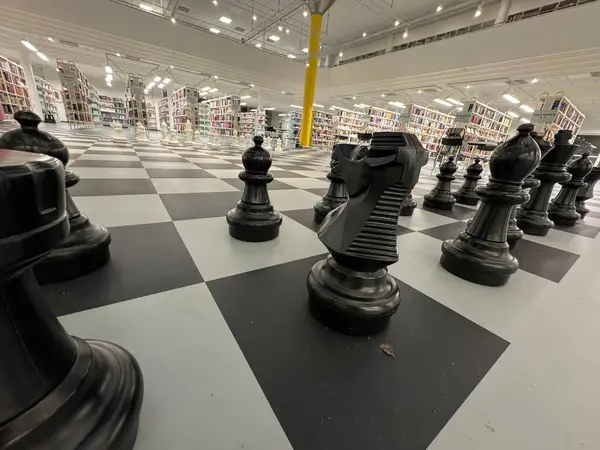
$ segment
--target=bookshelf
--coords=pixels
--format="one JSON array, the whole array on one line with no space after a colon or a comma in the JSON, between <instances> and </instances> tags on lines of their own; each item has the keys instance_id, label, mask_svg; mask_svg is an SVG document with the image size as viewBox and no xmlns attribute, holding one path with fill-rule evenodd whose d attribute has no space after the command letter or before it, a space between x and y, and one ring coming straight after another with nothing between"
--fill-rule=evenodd
<instances>
[{"instance_id":1,"label":"bookshelf","mask_svg":"<svg viewBox=\"0 0 600 450\"><path fill-rule=\"evenodd\" d=\"M476 100L472 100L463 107L463 112L456 114L456 126L464 126L465 132L462 149L462 153L472 153L477 152L477 148L466 143L470 141L493 143L501 143L508 139L510 135L509 131L512 123L513 118L506 113L498 110Z\"/></svg>"},{"instance_id":2,"label":"bookshelf","mask_svg":"<svg viewBox=\"0 0 600 450\"><path fill-rule=\"evenodd\" d=\"M296 148L297 144L299 144L299 136L302 116L302 112L298 111L289 111L283 121L282 128L282 146L285 148Z\"/></svg>"},{"instance_id":3,"label":"bookshelf","mask_svg":"<svg viewBox=\"0 0 600 450\"><path fill-rule=\"evenodd\" d=\"M206 101L202 101L202 102L198 104L198 121L196 129L200 132L202 136L208 136L210 132L210 109L208 104Z\"/></svg>"},{"instance_id":4,"label":"bookshelf","mask_svg":"<svg viewBox=\"0 0 600 450\"><path fill-rule=\"evenodd\" d=\"M573 137L576 137L581 128L585 115L565 96L561 92L553 96L544 96L539 99L531 120L535 125L535 130L547 140L552 140L557 131L561 129L567 129L573 131Z\"/></svg>"},{"instance_id":5,"label":"bookshelf","mask_svg":"<svg viewBox=\"0 0 600 450\"><path fill-rule=\"evenodd\" d=\"M48 115L52 115L55 121L58 121L58 112L56 103L58 92L53 85L42 78L35 76L34 77L37 92L42 110L44 116Z\"/></svg>"},{"instance_id":6,"label":"bookshelf","mask_svg":"<svg viewBox=\"0 0 600 450\"><path fill-rule=\"evenodd\" d=\"M358 111L353 111L342 109L338 109L336 115L333 116L333 120L335 131L335 135L346 142L358 142L358 133L362 133L364 124L363 113Z\"/></svg>"},{"instance_id":7,"label":"bookshelf","mask_svg":"<svg viewBox=\"0 0 600 450\"><path fill-rule=\"evenodd\" d=\"M376 107L370 107L365 116L365 129L367 132L398 131L400 128L400 113Z\"/></svg>"},{"instance_id":8,"label":"bookshelf","mask_svg":"<svg viewBox=\"0 0 600 450\"><path fill-rule=\"evenodd\" d=\"M238 136L247 136L251 137L257 135L265 136L266 111L262 110L258 111L254 110L252 111L238 114Z\"/></svg>"},{"instance_id":9,"label":"bookshelf","mask_svg":"<svg viewBox=\"0 0 600 450\"><path fill-rule=\"evenodd\" d=\"M208 100L209 107L210 135L233 136L237 125L237 118L240 113L240 98L237 96L227 96L219 98Z\"/></svg>"},{"instance_id":10,"label":"bookshelf","mask_svg":"<svg viewBox=\"0 0 600 450\"><path fill-rule=\"evenodd\" d=\"M143 76L132 74L128 74L126 95L127 105L127 114L128 122L131 127L135 127L138 122L140 122L148 129L148 120L145 96L144 92L145 86Z\"/></svg>"},{"instance_id":11,"label":"bookshelf","mask_svg":"<svg viewBox=\"0 0 600 450\"><path fill-rule=\"evenodd\" d=\"M124 127L128 125L126 105L125 104L125 99L120 97L114 97L99 95L98 100L100 111L100 120L103 125L108 125L113 122L121 123Z\"/></svg>"},{"instance_id":12,"label":"bookshelf","mask_svg":"<svg viewBox=\"0 0 600 450\"><path fill-rule=\"evenodd\" d=\"M311 146L320 147L330 147L336 142L336 131L334 114L318 110L313 110L313 124L311 140ZM284 119L282 129L282 143L285 148L294 148L299 142L299 138L302 116L302 112L298 111L290 111Z\"/></svg>"},{"instance_id":13,"label":"bookshelf","mask_svg":"<svg viewBox=\"0 0 600 450\"><path fill-rule=\"evenodd\" d=\"M170 130L172 120L169 111L169 97L167 91L163 91L163 97L158 101L159 115L158 119L160 124L166 123Z\"/></svg>"},{"instance_id":14,"label":"bookshelf","mask_svg":"<svg viewBox=\"0 0 600 450\"><path fill-rule=\"evenodd\" d=\"M62 88L62 97L68 122L71 127L87 127L93 124L93 117L91 107L91 101L88 80L72 61L66 62L60 58L56 61Z\"/></svg>"},{"instance_id":15,"label":"bookshelf","mask_svg":"<svg viewBox=\"0 0 600 450\"><path fill-rule=\"evenodd\" d=\"M100 112L99 101L99 97L98 92L95 86L90 85L90 95L92 115L93 120L94 124L101 123Z\"/></svg>"},{"instance_id":16,"label":"bookshelf","mask_svg":"<svg viewBox=\"0 0 600 450\"><path fill-rule=\"evenodd\" d=\"M1 74L0 85L0 101L5 119L11 119L18 110L31 109L31 103L28 90L27 91L24 69L19 65L0 55L0 70Z\"/></svg>"},{"instance_id":17,"label":"bookshelf","mask_svg":"<svg viewBox=\"0 0 600 450\"><path fill-rule=\"evenodd\" d=\"M424 147L430 151L438 151L441 145L441 140L445 133L446 129L452 127L454 120L454 116L437 111L437 110L415 104L407 105L400 118L404 129L408 132L413 133L418 137Z\"/></svg>"},{"instance_id":18,"label":"bookshelf","mask_svg":"<svg viewBox=\"0 0 600 450\"><path fill-rule=\"evenodd\" d=\"M182 133L185 131L185 125L187 120L189 120L195 130L198 122L198 106L200 99L200 94L198 90L192 87L185 86L171 93L171 98L173 110L172 124L175 130Z\"/></svg>"},{"instance_id":19,"label":"bookshelf","mask_svg":"<svg viewBox=\"0 0 600 450\"><path fill-rule=\"evenodd\" d=\"M157 120L156 113L155 105L150 102L146 102L147 109L148 129L151 130L158 130Z\"/></svg>"}]
</instances>

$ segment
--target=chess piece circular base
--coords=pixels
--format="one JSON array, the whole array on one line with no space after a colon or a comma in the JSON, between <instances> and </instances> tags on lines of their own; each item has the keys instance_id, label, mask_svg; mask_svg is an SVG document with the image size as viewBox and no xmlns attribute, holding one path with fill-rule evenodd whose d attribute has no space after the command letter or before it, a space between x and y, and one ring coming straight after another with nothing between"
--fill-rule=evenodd
<instances>
[{"instance_id":1,"label":"chess piece circular base","mask_svg":"<svg viewBox=\"0 0 600 450\"><path fill-rule=\"evenodd\" d=\"M588 207L585 205L585 201L581 200L577 200L576 203L576 212L580 215L581 219L584 219L590 211Z\"/></svg>"},{"instance_id":2,"label":"chess piece circular base","mask_svg":"<svg viewBox=\"0 0 600 450\"><path fill-rule=\"evenodd\" d=\"M554 222L548 218L548 215L546 211L527 211L526 215L522 215L521 213L524 209L519 209L517 216L518 227L526 234L538 236L546 236L550 230L554 227Z\"/></svg>"},{"instance_id":3,"label":"chess piece circular base","mask_svg":"<svg viewBox=\"0 0 600 450\"><path fill-rule=\"evenodd\" d=\"M508 243L496 243L475 238L463 232L456 240L447 240L442 245L442 255L439 263L449 272L463 279L478 284L490 286L501 286L507 283L511 275L517 271L519 266L518 262L508 251ZM463 247L466 243L468 247L468 253Z\"/></svg>"},{"instance_id":4,"label":"chess piece circular base","mask_svg":"<svg viewBox=\"0 0 600 450\"><path fill-rule=\"evenodd\" d=\"M314 212L314 221L318 224L322 223L327 214L336 208L345 203L347 199L343 198L334 197L330 197L326 196L316 203L313 208Z\"/></svg>"},{"instance_id":5,"label":"chess piece circular base","mask_svg":"<svg viewBox=\"0 0 600 450\"><path fill-rule=\"evenodd\" d=\"M555 223L559 225L570 227L574 226L578 220L579 220L583 217L580 214L576 212L575 208L571 209L562 209L555 205L551 204L549 210L549 216L551 220Z\"/></svg>"},{"instance_id":6,"label":"chess piece circular base","mask_svg":"<svg viewBox=\"0 0 600 450\"><path fill-rule=\"evenodd\" d=\"M423 206L427 208L443 210L452 210L455 200L453 197L447 196L439 196L441 197L429 196L429 194L424 197Z\"/></svg>"},{"instance_id":7,"label":"chess piece circular base","mask_svg":"<svg viewBox=\"0 0 600 450\"><path fill-rule=\"evenodd\" d=\"M279 234L279 229L282 222L282 218L280 214L274 210L270 204L262 205L251 205L240 201L236 208L229 211L226 218L229 225L229 234L234 238L242 241L253 242L262 242L271 240L277 238Z\"/></svg>"},{"instance_id":8,"label":"chess piece circular base","mask_svg":"<svg viewBox=\"0 0 600 450\"><path fill-rule=\"evenodd\" d=\"M399 216L412 216L414 211L417 206L417 202L413 199L412 194L412 192L409 192L401 204Z\"/></svg>"},{"instance_id":9,"label":"chess piece circular base","mask_svg":"<svg viewBox=\"0 0 600 450\"><path fill-rule=\"evenodd\" d=\"M132 449L137 436L139 417L143 396L143 379L141 371L135 359L124 349L117 345L102 341L85 341L73 336L77 351L75 360L67 375L50 393L29 409L0 427L0 448L13 448L77 450L89 450L103 448L126 450Z\"/></svg>"},{"instance_id":10,"label":"chess piece circular base","mask_svg":"<svg viewBox=\"0 0 600 450\"><path fill-rule=\"evenodd\" d=\"M472 195L459 193L458 192L453 194L453 196L456 201L456 203L461 204L473 206L476 206L479 202L480 198L479 198L474 191Z\"/></svg>"},{"instance_id":11,"label":"chess piece circular base","mask_svg":"<svg viewBox=\"0 0 600 450\"><path fill-rule=\"evenodd\" d=\"M310 308L313 315L325 325L343 333L354 335L372 335L383 331L388 325L391 317L397 310L401 301L399 288L395 280L388 273L387 269L382 269L372 272L364 272L352 270L337 263L332 257L328 257L314 264L310 270L307 280Z\"/></svg>"}]
</instances>

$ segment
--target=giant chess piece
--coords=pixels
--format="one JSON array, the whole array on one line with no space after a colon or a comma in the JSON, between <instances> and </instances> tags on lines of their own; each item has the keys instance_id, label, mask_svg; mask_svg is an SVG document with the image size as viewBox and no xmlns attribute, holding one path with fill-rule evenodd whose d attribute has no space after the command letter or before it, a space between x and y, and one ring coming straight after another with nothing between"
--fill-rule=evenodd
<instances>
[{"instance_id":1,"label":"giant chess piece","mask_svg":"<svg viewBox=\"0 0 600 450\"><path fill-rule=\"evenodd\" d=\"M274 152L279 153L283 152L282 143L281 139L279 138L278 137L276 144L276 148L275 146Z\"/></svg>"},{"instance_id":2,"label":"giant chess piece","mask_svg":"<svg viewBox=\"0 0 600 450\"><path fill-rule=\"evenodd\" d=\"M274 151L277 146L277 138L275 137L273 137L270 139L269 150Z\"/></svg>"},{"instance_id":3,"label":"giant chess piece","mask_svg":"<svg viewBox=\"0 0 600 450\"><path fill-rule=\"evenodd\" d=\"M352 155L357 152L362 152L366 153L368 151L367 147L354 144L340 143L334 144L330 164L330 172L326 175L330 182L327 193L313 206L314 214L314 222L320 224L328 213L347 201L348 195L346 187L342 175L340 165L340 158L339 153L344 154L346 159L355 159Z\"/></svg>"},{"instance_id":4,"label":"giant chess piece","mask_svg":"<svg viewBox=\"0 0 600 450\"><path fill-rule=\"evenodd\" d=\"M35 273L40 283L51 283L71 279L92 272L106 263L110 256L109 246L111 239L109 232L102 226L91 224L88 218L79 211L67 189L66 193L67 209L70 226L70 234L35 267ZM0 148L44 154L57 158L66 166L69 160L69 152L62 142L48 133L41 131L37 128L41 121L40 117L30 111L20 111L15 114L15 118L22 128L5 133L0 139ZM79 177L75 172L67 168L65 178L66 189L79 183Z\"/></svg>"},{"instance_id":5,"label":"giant chess piece","mask_svg":"<svg viewBox=\"0 0 600 450\"><path fill-rule=\"evenodd\" d=\"M582 220L583 220L590 211L585 204L585 201L592 199L594 195L594 188L598 180L600 180L600 167L593 167L592 171L585 177L584 181L586 184L586 186L579 189L576 198L576 212L580 214Z\"/></svg>"},{"instance_id":6,"label":"giant chess piece","mask_svg":"<svg viewBox=\"0 0 600 450\"><path fill-rule=\"evenodd\" d=\"M163 121L161 124L161 137L160 144L164 146L168 146L169 140L169 132L167 124Z\"/></svg>"},{"instance_id":7,"label":"giant chess piece","mask_svg":"<svg viewBox=\"0 0 600 450\"><path fill-rule=\"evenodd\" d=\"M169 132L169 139L168 146L171 147L179 147L181 144L178 138L178 135L176 130L172 127L171 128Z\"/></svg>"},{"instance_id":8,"label":"giant chess piece","mask_svg":"<svg viewBox=\"0 0 600 450\"><path fill-rule=\"evenodd\" d=\"M147 144L151 141L147 138L146 133L146 129L142 122L137 122L136 131L136 143L141 144Z\"/></svg>"},{"instance_id":9,"label":"giant chess piece","mask_svg":"<svg viewBox=\"0 0 600 450\"><path fill-rule=\"evenodd\" d=\"M118 122L117 121L114 125L114 134L112 138L112 142L114 143L121 144L125 144L129 143L128 139L124 136L124 130L122 124Z\"/></svg>"},{"instance_id":10,"label":"giant chess piece","mask_svg":"<svg viewBox=\"0 0 600 450\"><path fill-rule=\"evenodd\" d=\"M271 205L266 185L273 180L273 176L268 173L271 163L271 157L268 151L262 148L263 138L256 135L253 147L248 148L243 154L242 160L245 170L239 173L239 177L245 184L241 200L234 209L230 210L226 217L229 227L229 232L231 236L239 240L253 242L261 242L274 239L278 236L283 217Z\"/></svg>"},{"instance_id":11,"label":"giant chess piece","mask_svg":"<svg viewBox=\"0 0 600 450\"><path fill-rule=\"evenodd\" d=\"M568 181L572 176L565 171L567 163L573 155L578 146L570 144L569 141L572 137L572 130L560 130L555 134L554 146L541 161L534 173L535 178L541 182L540 187L533 187L530 192L530 198L517 212L517 223L524 233L539 236L546 236L550 229L554 228L554 223L549 219L547 210L554 185L558 182Z\"/></svg>"},{"instance_id":12,"label":"giant chess piece","mask_svg":"<svg viewBox=\"0 0 600 450\"><path fill-rule=\"evenodd\" d=\"M457 170L457 166L454 162L454 156L450 156L447 161L441 164L439 173L435 176L438 180L435 186L429 193L424 196L423 206L428 208L444 210L451 210L456 201L452 195L451 190L451 182L455 179L454 174Z\"/></svg>"},{"instance_id":13,"label":"giant chess piece","mask_svg":"<svg viewBox=\"0 0 600 450\"><path fill-rule=\"evenodd\" d=\"M200 133L199 129L196 129L194 133L194 137L193 148L196 149L201 149L205 146L202 145L201 136L201 131Z\"/></svg>"},{"instance_id":14,"label":"giant chess piece","mask_svg":"<svg viewBox=\"0 0 600 450\"><path fill-rule=\"evenodd\" d=\"M188 147L192 147L194 145L193 136L194 132L193 127L189 119L187 119L185 125L185 138L184 145Z\"/></svg>"},{"instance_id":15,"label":"giant chess piece","mask_svg":"<svg viewBox=\"0 0 600 450\"><path fill-rule=\"evenodd\" d=\"M417 207L417 202L413 199L412 192L413 188L418 182L420 176L421 168L427 164L429 156L429 152L418 152L418 156L419 160L417 165L419 169L413 172L414 179L412 181L412 186L405 197L401 204L400 211L400 216L412 216L415 208ZM365 139L370 140L372 137L372 133L366 133L362 135Z\"/></svg>"},{"instance_id":16,"label":"giant chess piece","mask_svg":"<svg viewBox=\"0 0 600 450\"><path fill-rule=\"evenodd\" d=\"M480 163L480 158L476 157L473 163L467 166L465 175L463 175L464 181L460 188L452 194L456 201L456 203L474 206L478 204L479 198L475 191L478 181L482 179L481 174L483 170L483 167Z\"/></svg>"},{"instance_id":17,"label":"giant chess piece","mask_svg":"<svg viewBox=\"0 0 600 450\"><path fill-rule=\"evenodd\" d=\"M475 190L481 199L481 204L474 217L456 239L445 241L442 245L441 265L449 272L463 279L479 284L491 286L505 285L511 275L516 272L519 266L518 261L509 252L509 246L507 242L507 227L512 207L528 199L528 194L521 189L523 179L534 170L541 158L539 146L529 134L533 129L533 125L529 123L518 126L518 135L501 144L495 149L490 158L490 179L486 186L480 186Z\"/></svg>"},{"instance_id":18,"label":"giant chess piece","mask_svg":"<svg viewBox=\"0 0 600 450\"><path fill-rule=\"evenodd\" d=\"M133 356L120 346L107 342L93 340L87 341L68 335L48 307L36 281L31 268L69 235L69 220L65 208L65 177L62 162L50 156L0 149L0 304L0 333L2 345L2 362L0 370L0 449L96 450L100 449L129 450L133 448L137 435L139 416L143 398L143 379L141 371Z\"/></svg>"},{"instance_id":19,"label":"giant chess piece","mask_svg":"<svg viewBox=\"0 0 600 450\"><path fill-rule=\"evenodd\" d=\"M415 135L397 132L382 132L373 134L368 152L353 152L353 160L342 152L338 154L342 173L349 193L348 201L329 213L325 218L318 231L319 238L327 248L331 255L312 266L308 275L307 284L312 313L324 324L345 333L366 335L376 333L384 329L400 304L400 293L396 280L388 274L387 266L397 261L396 232L400 206L406 194L413 186L416 172L420 171L425 151Z\"/></svg>"},{"instance_id":20,"label":"giant chess piece","mask_svg":"<svg viewBox=\"0 0 600 450\"><path fill-rule=\"evenodd\" d=\"M561 182L561 189L558 194L550 203L548 210L549 217L554 223L565 226L574 226L577 221L581 218L580 214L576 212L575 202L578 191L586 185L584 178L592 171L592 162L588 159L589 153L583 153L581 157L572 162L566 169L573 176L569 181Z\"/></svg>"}]
</instances>

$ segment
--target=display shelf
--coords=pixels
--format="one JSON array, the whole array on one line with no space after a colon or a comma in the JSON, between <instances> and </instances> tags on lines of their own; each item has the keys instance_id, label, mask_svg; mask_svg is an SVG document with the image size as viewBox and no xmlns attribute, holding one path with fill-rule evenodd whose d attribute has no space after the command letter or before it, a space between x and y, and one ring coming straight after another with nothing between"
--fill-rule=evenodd
<instances>
[{"instance_id":1,"label":"display shelf","mask_svg":"<svg viewBox=\"0 0 600 450\"><path fill-rule=\"evenodd\" d=\"M101 123L99 101L99 97L98 92L95 86L90 85L90 94L91 106L93 121L96 125Z\"/></svg>"},{"instance_id":2,"label":"display shelf","mask_svg":"<svg viewBox=\"0 0 600 450\"><path fill-rule=\"evenodd\" d=\"M147 128L150 130L158 130L157 120L156 113L155 105L152 103L147 101L146 103L147 111L147 115L148 123Z\"/></svg>"},{"instance_id":3,"label":"display shelf","mask_svg":"<svg viewBox=\"0 0 600 450\"><path fill-rule=\"evenodd\" d=\"M26 84L25 75L23 67L11 61L5 57L0 55L0 70L1 74L0 83L0 103L2 106L3 115L6 120L10 120L16 111L27 109L31 109L31 102Z\"/></svg>"},{"instance_id":4,"label":"display shelf","mask_svg":"<svg viewBox=\"0 0 600 450\"><path fill-rule=\"evenodd\" d=\"M289 111L287 115L283 121L282 128L282 144L284 148L296 148L299 144L299 136L302 116L302 112L298 111Z\"/></svg>"},{"instance_id":5,"label":"display shelf","mask_svg":"<svg viewBox=\"0 0 600 450\"><path fill-rule=\"evenodd\" d=\"M163 93L163 97L158 101L159 115L159 127L164 121L170 129L172 123L172 119L169 110L169 102L170 100L166 90Z\"/></svg>"},{"instance_id":6,"label":"display shelf","mask_svg":"<svg viewBox=\"0 0 600 450\"><path fill-rule=\"evenodd\" d=\"M336 130L335 126L336 122L333 114L317 110L313 110L313 119L311 139L311 146L320 147L330 147L336 142ZM289 111L283 122L282 131L282 141L285 148L293 148L299 145L299 138L302 116L302 112L296 111Z\"/></svg>"},{"instance_id":7,"label":"display shelf","mask_svg":"<svg viewBox=\"0 0 600 450\"><path fill-rule=\"evenodd\" d=\"M220 135L233 136L237 126L237 118L240 113L240 98L237 96L227 96L208 100L209 109L210 131L210 135Z\"/></svg>"},{"instance_id":8,"label":"display shelf","mask_svg":"<svg viewBox=\"0 0 600 450\"><path fill-rule=\"evenodd\" d=\"M363 132L364 124L363 112L346 110L344 109L338 109L333 117L333 121L335 130L335 135L345 142L354 142L358 143L358 133Z\"/></svg>"},{"instance_id":9,"label":"display shelf","mask_svg":"<svg viewBox=\"0 0 600 450\"><path fill-rule=\"evenodd\" d=\"M535 130L547 140L553 140L554 135L558 130L563 129L571 130L575 138L581 128L585 115L565 96L561 92L553 96L544 96L539 99L531 120L535 125Z\"/></svg>"},{"instance_id":10,"label":"display shelf","mask_svg":"<svg viewBox=\"0 0 600 450\"><path fill-rule=\"evenodd\" d=\"M463 111L457 114L455 122L457 127L463 127L465 131L461 153L476 154L480 151L475 146L467 143L472 142L501 143L508 139L510 135L509 130L510 130L513 118L507 113L491 107L483 102L475 100L471 100L463 107Z\"/></svg>"},{"instance_id":11,"label":"display shelf","mask_svg":"<svg viewBox=\"0 0 600 450\"><path fill-rule=\"evenodd\" d=\"M185 86L171 93L172 109L173 107L172 125L176 131L184 133L185 129L185 125L188 119L194 128L197 126L199 117L198 116L198 104L201 100L199 91L196 88Z\"/></svg>"},{"instance_id":12,"label":"display shelf","mask_svg":"<svg viewBox=\"0 0 600 450\"><path fill-rule=\"evenodd\" d=\"M435 152L441 148L441 140L444 135L446 129L451 127L454 122L454 116L443 113L437 110L415 104L407 105L407 106L400 116L401 126L405 131L415 134L427 150Z\"/></svg>"},{"instance_id":13,"label":"display shelf","mask_svg":"<svg viewBox=\"0 0 600 450\"><path fill-rule=\"evenodd\" d=\"M400 127L400 113L376 107L370 107L364 117L364 126L366 132L399 131Z\"/></svg>"},{"instance_id":14,"label":"display shelf","mask_svg":"<svg viewBox=\"0 0 600 450\"><path fill-rule=\"evenodd\" d=\"M128 126L127 111L124 98L100 95L98 101L100 109L100 120L103 125L108 125L113 122L121 123L124 126Z\"/></svg>"},{"instance_id":15,"label":"display shelf","mask_svg":"<svg viewBox=\"0 0 600 450\"><path fill-rule=\"evenodd\" d=\"M210 108L206 100L198 104L198 110L197 108L198 116L198 120L196 128L203 136L209 135L210 131Z\"/></svg>"},{"instance_id":16,"label":"display shelf","mask_svg":"<svg viewBox=\"0 0 600 450\"><path fill-rule=\"evenodd\" d=\"M42 78L35 76L34 79L36 84L36 88L42 110L42 114L45 116L50 114L56 122L58 119L58 112L56 103L58 92L53 85Z\"/></svg>"},{"instance_id":17,"label":"display shelf","mask_svg":"<svg viewBox=\"0 0 600 450\"><path fill-rule=\"evenodd\" d=\"M258 111L256 110L238 114L238 135L251 137L256 135L265 136L266 112L263 110Z\"/></svg>"},{"instance_id":18,"label":"display shelf","mask_svg":"<svg viewBox=\"0 0 600 450\"><path fill-rule=\"evenodd\" d=\"M148 121L146 101L144 92L145 86L143 76L129 73L127 81L126 94L127 116L128 122L131 127L135 127L138 122L142 123L148 129Z\"/></svg>"},{"instance_id":19,"label":"display shelf","mask_svg":"<svg viewBox=\"0 0 600 450\"><path fill-rule=\"evenodd\" d=\"M62 87L62 96L68 123L72 127L87 127L93 125L93 118L88 80L72 61L65 62L61 59L57 59L57 68Z\"/></svg>"}]
</instances>

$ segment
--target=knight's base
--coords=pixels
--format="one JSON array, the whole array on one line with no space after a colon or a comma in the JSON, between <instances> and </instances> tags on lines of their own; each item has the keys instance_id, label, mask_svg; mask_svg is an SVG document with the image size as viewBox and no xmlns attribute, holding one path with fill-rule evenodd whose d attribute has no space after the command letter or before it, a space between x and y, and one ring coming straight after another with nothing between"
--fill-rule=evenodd
<instances>
[{"instance_id":1,"label":"knight's base","mask_svg":"<svg viewBox=\"0 0 600 450\"><path fill-rule=\"evenodd\" d=\"M418 203L414 202L411 204L402 205L400 211L399 215L402 216L412 216L417 204Z\"/></svg>"},{"instance_id":2,"label":"knight's base","mask_svg":"<svg viewBox=\"0 0 600 450\"><path fill-rule=\"evenodd\" d=\"M309 295L310 309L313 315L326 326L346 334L357 335L372 335L383 331L388 325L391 317L399 307L400 301L400 293L396 280L388 274L387 269L383 269L373 272L361 272L346 268L335 262L329 255L326 259L320 261L313 265L308 275L307 284Z\"/></svg>"}]
</instances>

